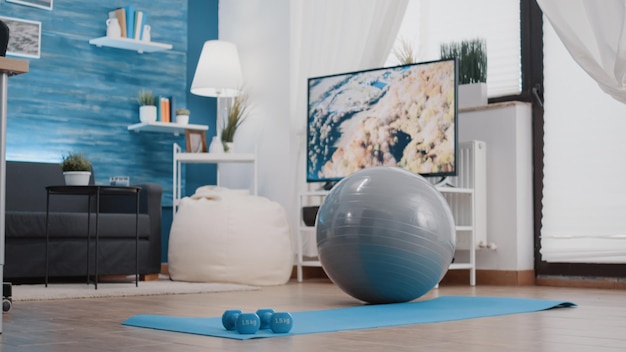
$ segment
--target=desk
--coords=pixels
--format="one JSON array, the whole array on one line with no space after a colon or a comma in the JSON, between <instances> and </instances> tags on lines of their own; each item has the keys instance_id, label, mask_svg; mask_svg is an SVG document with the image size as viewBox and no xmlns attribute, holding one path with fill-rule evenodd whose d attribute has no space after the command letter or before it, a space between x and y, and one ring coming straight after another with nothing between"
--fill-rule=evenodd
<instances>
[{"instance_id":1,"label":"desk","mask_svg":"<svg viewBox=\"0 0 626 352\"><path fill-rule=\"evenodd\" d=\"M132 186L128 187L116 186L109 186L87 185L85 186L50 186L46 187L47 191L46 214L46 220L45 271L45 286L48 287L48 280L49 258L48 249L50 240L49 235L49 221L50 199L50 195L67 195L88 196L87 215L87 285L90 281L90 249L91 241L90 230L91 208L91 200L95 195L95 204L96 208L95 213L95 254L94 285L97 290L98 281L98 244L99 240L98 227L100 208L100 195L123 196L135 196L136 203L135 230L135 260L136 264L135 281L136 286L138 286L139 277L138 270L139 265L138 260L138 228L139 206L139 192L141 187Z\"/></svg>"}]
</instances>

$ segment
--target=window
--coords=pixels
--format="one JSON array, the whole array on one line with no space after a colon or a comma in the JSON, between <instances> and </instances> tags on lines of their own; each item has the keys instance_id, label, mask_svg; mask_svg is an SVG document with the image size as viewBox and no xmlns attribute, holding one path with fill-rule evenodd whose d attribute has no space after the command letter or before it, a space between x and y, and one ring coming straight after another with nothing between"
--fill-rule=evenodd
<instances>
[{"instance_id":1,"label":"window","mask_svg":"<svg viewBox=\"0 0 626 352\"><path fill-rule=\"evenodd\" d=\"M474 0L470 1L458 0L410 0L397 39L396 46L402 41L408 42L416 53L416 60L421 61L439 60L440 56L440 44L480 37L486 39L488 63L488 97L498 97L512 95L517 95L521 93L521 56L520 33L520 2L515 0ZM391 53L385 65L391 66L399 64Z\"/></svg>"}]
</instances>

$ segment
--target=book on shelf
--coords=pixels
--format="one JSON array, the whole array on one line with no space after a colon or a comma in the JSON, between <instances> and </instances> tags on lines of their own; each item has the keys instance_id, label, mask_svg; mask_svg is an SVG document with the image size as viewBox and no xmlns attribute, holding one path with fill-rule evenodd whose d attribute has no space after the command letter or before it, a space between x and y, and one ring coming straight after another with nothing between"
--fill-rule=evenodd
<instances>
[{"instance_id":1,"label":"book on shelf","mask_svg":"<svg viewBox=\"0 0 626 352\"><path fill-rule=\"evenodd\" d=\"M133 38L134 36L135 20L135 10L133 6L132 5L128 5L123 7L121 7L125 10L126 22L126 29L127 37L129 38Z\"/></svg>"},{"instance_id":2,"label":"book on shelf","mask_svg":"<svg viewBox=\"0 0 626 352\"><path fill-rule=\"evenodd\" d=\"M175 122L175 118L176 114L175 112L176 110L175 106L176 106L175 102L175 98L174 96L170 96L169 99L170 111L169 109L170 122Z\"/></svg>"},{"instance_id":3,"label":"book on shelf","mask_svg":"<svg viewBox=\"0 0 626 352\"><path fill-rule=\"evenodd\" d=\"M118 8L114 10L109 12L109 18L116 18L120 27L120 34L123 38L127 37L126 18L125 9L123 8Z\"/></svg>"},{"instance_id":4,"label":"book on shelf","mask_svg":"<svg viewBox=\"0 0 626 352\"><path fill-rule=\"evenodd\" d=\"M143 35L143 30L145 22L145 13L142 11L136 11L135 14L134 38L134 39L139 40L141 40Z\"/></svg>"},{"instance_id":5,"label":"book on shelf","mask_svg":"<svg viewBox=\"0 0 626 352\"><path fill-rule=\"evenodd\" d=\"M170 107L169 98L161 96L158 100L158 104L157 111L159 119L159 121L164 122L171 122L170 117Z\"/></svg>"}]
</instances>

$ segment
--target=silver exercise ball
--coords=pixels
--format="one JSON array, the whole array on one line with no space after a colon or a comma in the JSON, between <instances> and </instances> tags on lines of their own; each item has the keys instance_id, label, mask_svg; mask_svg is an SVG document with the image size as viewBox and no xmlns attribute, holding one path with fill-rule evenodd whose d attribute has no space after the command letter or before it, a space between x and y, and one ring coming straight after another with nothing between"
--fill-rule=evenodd
<instances>
[{"instance_id":1,"label":"silver exercise ball","mask_svg":"<svg viewBox=\"0 0 626 352\"><path fill-rule=\"evenodd\" d=\"M397 167L375 167L361 170L340 181L329 193L320 207L317 218L317 243L319 259L325 272L336 285L350 296L368 303L395 303L411 301L423 295L433 288L446 273L454 255L456 234L453 216L447 202L438 190L421 176Z\"/></svg>"}]
</instances>

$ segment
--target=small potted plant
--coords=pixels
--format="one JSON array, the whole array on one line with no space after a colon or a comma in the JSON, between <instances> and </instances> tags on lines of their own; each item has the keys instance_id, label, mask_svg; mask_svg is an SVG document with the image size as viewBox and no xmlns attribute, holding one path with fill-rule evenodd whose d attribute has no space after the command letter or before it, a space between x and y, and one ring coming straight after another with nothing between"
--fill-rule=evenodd
<instances>
[{"instance_id":1,"label":"small potted plant","mask_svg":"<svg viewBox=\"0 0 626 352\"><path fill-rule=\"evenodd\" d=\"M487 93L487 53L485 40L480 38L443 44L440 46L441 59L458 58L458 63L459 67L458 71L459 97L459 108L462 108L486 105L488 100Z\"/></svg>"},{"instance_id":2,"label":"small potted plant","mask_svg":"<svg viewBox=\"0 0 626 352\"><path fill-rule=\"evenodd\" d=\"M184 108L178 108L176 111L176 115L175 119L176 123L182 124L186 124L189 122L189 118L190 112L188 109Z\"/></svg>"},{"instance_id":3,"label":"small potted plant","mask_svg":"<svg viewBox=\"0 0 626 352\"><path fill-rule=\"evenodd\" d=\"M63 156L63 159L60 165L64 176L66 185L88 185L91 174L92 167L90 161L86 159L83 153L69 153Z\"/></svg>"},{"instance_id":4,"label":"small potted plant","mask_svg":"<svg viewBox=\"0 0 626 352\"><path fill-rule=\"evenodd\" d=\"M245 121L248 107L248 95L243 92L240 95L234 98L232 104L228 107L226 119L221 135L221 139L224 147L224 152L233 152L233 143L235 134L240 125Z\"/></svg>"},{"instance_id":5,"label":"small potted plant","mask_svg":"<svg viewBox=\"0 0 626 352\"><path fill-rule=\"evenodd\" d=\"M151 91L142 89L138 92L137 101L139 105L139 112L140 122L145 123L155 122L157 118L157 111L155 103L155 98Z\"/></svg>"}]
</instances>

